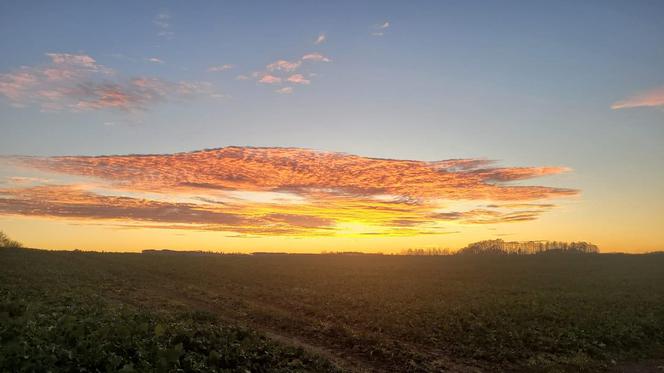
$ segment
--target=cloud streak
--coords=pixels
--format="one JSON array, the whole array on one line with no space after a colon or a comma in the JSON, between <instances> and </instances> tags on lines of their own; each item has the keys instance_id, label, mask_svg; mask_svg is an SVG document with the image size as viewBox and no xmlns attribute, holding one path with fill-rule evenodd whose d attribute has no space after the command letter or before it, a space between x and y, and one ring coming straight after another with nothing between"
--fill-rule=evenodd
<instances>
[{"instance_id":1,"label":"cloud streak","mask_svg":"<svg viewBox=\"0 0 664 373\"><path fill-rule=\"evenodd\" d=\"M660 87L634 96L624 100L616 102L611 105L611 108L615 110L622 109L644 107L664 107L664 87Z\"/></svg>"},{"instance_id":2,"label":"cloud streak","mask_svg":"<svg viewBox=\"0 0 664 373\"><path fill-rule=\"evenodd\" d=\"M283 94L292 94L294 90L292 87L283 87L276 90L275 91L276 93Z\"/></svg>"},{"instance_id":3,"label":"cloud streak","mask_svg":"<svg viewBox=\"0 0 664 373\"><path fill-rule=\"evenodd\" d=\"M533 220L555 207L554 203L536 202L574 196L577 190L539 186L511 185L512 181L557 174L567 169L559 167L491 167L489 161L466 159L431 162L370 158L340 153L323 152L294 148L259 148L230 147L218 149L176 154L85 157L12 157L4 160L16 166L59 176L25 184L14 183L0 190L0 214L32 216L48 218L105 220L149 226L221 231L255 235L358 235L357 226L375 234L394 235L433 234L446 232L453 225L510 223ZM47 180L62 180L63 175L80 181L65 185L51 183Z\"/></svg>"},{"instance_id":4,"label":"cloud streak","mask_svg":"<svg viewBox=\"0 0 664 373\"><path fill-rule=\"evenodd\" d=\"M153 24L157 27L158 31L157 35L161 37L167 38L171 38L175 34L171 29L171 15L165 10L158 13L153 20Z\"/></svg>"},{"instance_id":5,"label":"cloud streak","mask_svg":"<svg viewBox=\"0 0 664 373\"><path fill-rule=\"evenodd\" d=\"M234 65L230 64L224 64L222 65L212 66L208 68L207 72L222 72L234 68Z\"/></svg>"},{"instance_id":6,"label":"cloud streak","mask_svg":"<svg viewBox=\"0 0 664 373\"><path fill-rule=\"evenodd\" d=\"M319 53L308 53L310 54L305 54L302 58L303 61L322 62L331 62L331 59L328 58Z\"/></svg>"}]
</instances>

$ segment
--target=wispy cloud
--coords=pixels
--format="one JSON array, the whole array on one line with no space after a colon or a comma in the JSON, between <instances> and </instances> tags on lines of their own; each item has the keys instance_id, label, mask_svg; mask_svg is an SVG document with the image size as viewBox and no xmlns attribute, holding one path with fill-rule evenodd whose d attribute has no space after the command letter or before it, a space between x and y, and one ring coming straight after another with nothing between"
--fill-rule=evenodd
<instances>
[{"instance_id":1,"label":"wispy cloud","mask_svg":"<svg viewBox=\"0 0 664 373\"><path fill-rule=\"evenodd\" d=\"M616 102L610 106L613 110L621 109L643 107L664 107L664 87L660 87L640 94L635 95L627 99L620 101Z\"/></svg>"},{"instance_id":2,"label":"wispy cloud","mask_svg":"<svg viewBox=\"0 0 664 373\"><path fill-rule=\"evenodd\" d=\"M283 87L276 90L275 91L276 93L283 94L292 94L294 90L292 87Z\"/></svg>"},{"instance_id":3,"label":"wispy cloud","mask_svg":"<svg viewBox=\"0 0 664 373\"><path fill-rule=\"evenodd\" d=\"M153 20L153 24L159 29L157 35L161 37L170 38L175 34L171 29L171 16L169 12L164 9L157 14Z\"/></svg>"},{"instance_id":4,"label":"wispy cloud","mask_svg":"<svg viewBox=\"0 0 664 373\"><path fill-rule=\"evenodd\" d=\"M151 57L146 60L153 63L162 64L164 63L164 61L160 59L155 57Z\"/></svg>"},{"instance_id":5,"label":"wispy cloud","mask_svg":"<svg viewBox=\"0 0 664 373\"><path fill-rule=\"evenodd\" d=\"M327 38L325 34L321 32L314 42L315 45L319 45L324 43L325 42Z\"/></svg>"},{"instance_id":6,"label":"wispy cloud","mask_svg":"<svg viewBox=\"0 0 664 373\"><path fill-rule=\"evenodd\" d=\"M272 72L276 71L280 71L291 72L297 69L301 65L301 61L294 61L278 60L274 62L267 65L266 68L267 70Z\"/></svg>"},{"instance_id":7,"label":"wispy cloud","mask_svg":"<svg viewBox=\"0 0 664 373\"><path fill-rule=\"evenodd\" d=\"M384 22L373 26L374 31L370 32L372 36L384 36L385 32L391 25L389 21L384 21Z\"/></svg>"},{"instance_id":8,"label":"wispy cloud","mask_svg":"<svg viewBox=\"0 0 664 373\"><path fill-rule=\"evenodd\" d=\"M95 59L87 55L79 55L64 53L47 53L46 55L51 58L53 64L60 66L75 66L83 68L94 71L103 70L105 67L98 65Z\"/></svg>"},{"instance_id":9,"label":"wispy cloud","mask_svg":"<svg viewBox=\"0 0 664 373\"><path fill-rule=\"evenodd\" d=\"M155 103L197 95L214 93L213 87L209 83L184 81L180 82L172 82L152 77L139 77L131 78L123 77L114 70L98 63L93 57L82 54L48 53L51 63L35 66L25 66L7 73L0 74L0 94L13 105L19 107L36 106L45 111L80 111L106 109L114 109L126 111L143 110Z\"/></svg>"},{"instance_id":10,"label":"wispy cloud","mask_svg":"<svg viewBox=\"0 0 664 373\"><path fill-rule=\"evenodd\" d=\"M319 53L315 52L316 53L311 53L305 54L302 58L303 61L322 62L331 62L331 59L330 59Z\"/></svg>"},{"instance_id":11,"label":"wispy cloud","mask_svg":"<svg viewBox=\"0 0 664 373\"><path fill-rule=\"evenodd\" d=\"M308 71L314 66L316 62L331 62L331 59L317 52L314 52L305 54L300 58L296 60L292 60L280 59L267 65L263 71L255 71L249 75L258 83L274 85L285 83L289 83L301 85L307 85L311 84L311 79L305 78L305 74L310 78L316 76L316 73ZM283 87L273 91L282 94L289 94L293 92L293 87ZM237 80L247 80L251 78L247 75L242 74L236 77ZM293 73L299 69L303 69L304 73Z\"/></svg>"},{"instance_id":12,"label":"wispy cloud","mask_svg":"<svg viewBox=\"0 0 664 373\"><path fill-rule=\"evenodd\" d=\"M15 184L0 190L0 214L56 218L104 220L144 226L212 230L261 235L352 235L354 231L349 226L363 226L373 234L402 235L442 233L453 225L514 223L533 220L555 207L553 202L539 202L576 195L577 190L540 186L509 185L502 182L560 173L567 169L559 167L491 167L488 161L468 159L428 162L370 158L340 153L321 152L295 148L229 148L175 154L84 157L12 157L4 161L62 180L63 175L92 181L65 185L36 181L23 185Z\"/></svg>"},{"instance_id":13,"label":"wispy cloud","mask_svg":"<svg viewBox=\"0 0 664 373\"><path fill-rule=\"evenodd\" d=\"M208 72L222 72L234 68L234 65L230 64L224 64L222 65L212 66L207 69Z\"/></svg>"}]
</instances>

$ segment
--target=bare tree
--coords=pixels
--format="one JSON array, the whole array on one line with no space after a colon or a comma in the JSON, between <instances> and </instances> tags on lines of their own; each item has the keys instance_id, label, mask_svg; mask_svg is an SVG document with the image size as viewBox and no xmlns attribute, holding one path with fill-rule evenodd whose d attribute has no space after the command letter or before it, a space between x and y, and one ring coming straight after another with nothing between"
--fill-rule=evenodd
<instances>
[{"instance_id":1,"label":"bare tree","mask_svg":"<svg viewBox=\"0 0 664 373\"><path fill-rule=\"evenodd\" d=\"M17 241L10 239L4 232L0 231L0 248L19 248L23 247L21 243Z\"/></svg>"}]
</instances>

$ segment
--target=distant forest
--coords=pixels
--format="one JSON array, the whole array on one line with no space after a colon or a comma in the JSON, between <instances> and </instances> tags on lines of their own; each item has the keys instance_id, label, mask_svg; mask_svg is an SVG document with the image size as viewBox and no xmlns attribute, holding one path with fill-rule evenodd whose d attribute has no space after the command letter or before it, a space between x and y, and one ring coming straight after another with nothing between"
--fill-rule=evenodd
<instances>
[{"instance_id":1,"label":"distant forest","mask_svg":"<svg viewBox=\"0 0 664 373\"><path fill-rule=\"evenodd\" d=\"M524 242L512 241L504 241L501 239L487 240L472 243L456 252L461 255L468 254L492 254L525 255L560 252L561 253L581 253L590 254L599 253L599 249L596 245L586 242L570 242L548 241L528 241Z\"/></svg>"},{"instance_id":2,"label":"distant forest","mask_svg":"<svg viewBox=\"0 0 664 373\"><path fill-rule=\"evenodd\" d=\"M504 255L525 255L551 253L582 253L586 254L599 253L599 249L596 245L585 242L536 241L527 241L523 242L513 241L504 241L500 239L488 240L472 243L463 248L456 251L444 248L413 248L401 250L397 255L414 256L432 256L465 255L493 254ZM196 255L262 255L266 256L277 255L286 255L289 253L283 252L260 252L244 253L236 252L230 253L207 251L179 251L166 249L160 250L149 249L141 251L145 254L170 254L179 255L183 254ZM319 254L326 255L386 255L383 253L366 253L354 251L324 251Z\"/></svg>"},{"instance_id":3,"label":"distant forest","mask_svg":"<svg viewBox=\"0 0 664 373\"><path fill-rule=\"evenodd\" d=\"M585 242L536 241L527 241L523 242L513 241L505 241L500 238L495 240L486 240L472 243L457 251L453 251L449 249L433 248L405 249L401 251L401 255L433 256L446 255L469 255L488 254L511 255L525 255L551 253L599 253L599 249L596 245Z\"/></svg>"}]
</instances>

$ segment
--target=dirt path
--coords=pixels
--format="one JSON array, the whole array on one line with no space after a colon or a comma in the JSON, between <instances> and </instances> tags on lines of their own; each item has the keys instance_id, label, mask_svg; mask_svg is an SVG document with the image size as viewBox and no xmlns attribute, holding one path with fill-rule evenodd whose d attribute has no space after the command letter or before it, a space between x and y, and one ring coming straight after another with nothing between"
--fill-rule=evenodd
<instances>
[{"instance_id":1,"label":"dirt path","mask_svg":"<svg viewBox=\"0 0 664 373\"><path fill-rule=\"evenodd\" d=\"M111 296L123 302L137 306L152 306L156 304L170 302L174 300L185 305L190 309L201 310L214 314L222 321L230 325L236 325L257 331L268 338L284 345L300 348L312 354L320 356L330 361L340 370L346 372L358 372L367 373L384 371L361 359L344 351L338 351L317 345L298 336L286 335L273 329L257 323L248 321L241 313L199 298L190 296L186 293L164 287L156 286L148 290L144 289L140 290L140 294L112 294Z\"/></svg>"}]
</instances>

